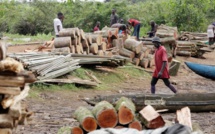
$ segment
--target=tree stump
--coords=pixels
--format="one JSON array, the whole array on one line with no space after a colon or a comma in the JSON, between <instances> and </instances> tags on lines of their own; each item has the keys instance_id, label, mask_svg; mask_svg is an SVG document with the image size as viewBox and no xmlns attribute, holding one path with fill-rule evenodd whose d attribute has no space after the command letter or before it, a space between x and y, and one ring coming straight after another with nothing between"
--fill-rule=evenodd
<instances>
[{"instance_id":1,"label":"tree stump","mask_svg":"<svg viewBox=\"0 0 215 134\"><path fill-rule=\"evenodd\" d=\"M135 53L124 48L123 48L119 50L119 54L123 56L128 57L132 59L135 57Z\"/></svg>"},{"instance_id":2,"label":"tree stump","mask_svg":"<svg viewBox=\"0 0 215 134\"><path fill-rule=\"evenodd\" d=\"M134 120L135 114L136 109L134 103L129 99L125 97L121 97L116 103L116 110L118 111L119 123L123 125L129 124L130 123Z\"/></svg>"},{"instance_id":3,"label":"tree stump","mask_svg":"<svg viewBox=\"0 0 215 134\"><path fill-rule=\"evenodd\" d=\"M92 43L89 48L90 49L90 53L97 54L98 52L98 47L97 43Z\"/></svg>"},{"instance_id":4,"label":"tree stump","mask_svg":"<svg viewBox=\"0 0 215 134\"><path fill-rule=\"evenodd\" d=\"M71 41L71 37L59 37L54 39L54 44L55 48L69 47L71 48L72 42Z\"/></svg>"},{"instance_id":5,"label":"tree stump","mask_svg":"<svg viewBox=\"0 0 215 134\"><path fill-rule=\"evenodd\" d=\"M139 42L134 39L129 39L125 40L124 48L125 46L125 48L134 52L137 54L141 51L143 45L142 42Z\"/></svg>"},{"instance_id":6,"label":"tree stump","mask_svg":"<svg viewBox=\"0 0 215 134\"><path fill-rule=\"evenodd\" d=\"M93 113L97 120L98 124L101 128L113 128L117 125L118 121L117 113L115 109L109 102L105 101L100 101L102 102L97 103L93 109Z\"/></svg>"},{"instance_id":7,"label":"tree stump","mask_svg":"<svg viewBox=\"0 0 215 134\"><path fill-rule=\"evenodd\" d=\"M162 127L166 124L165 123L163 119L159 114L152 106L149 105L145 107L139 112L141 116L141 120L144 125L148 128L151 129L155 129L161 127Z\"/></svg>"},{"instance_id":8,"label":"tree stump","mask_svg":"<svg viewBox=\"0 0 215 134\"><path fill-rule=\"evenodd\" d=\"M149 62L148 58L144 58L141 60L140 61L139 65L144 68L147 68L149 63Z\"/></svg>"},{"instance_id":9,"label":"tree stump","mask_svg":"<svg viewBox=\"0 0 215 134\"><path fill-rule=\"evenodd\" d=\"M95 119L91 111L84 107L80 107L75 111L74 115L75 117L79 122L81 126L86 132L90 132L94 130L96 130L97 126L96 120Z\"/></svg>"}]
</instances>

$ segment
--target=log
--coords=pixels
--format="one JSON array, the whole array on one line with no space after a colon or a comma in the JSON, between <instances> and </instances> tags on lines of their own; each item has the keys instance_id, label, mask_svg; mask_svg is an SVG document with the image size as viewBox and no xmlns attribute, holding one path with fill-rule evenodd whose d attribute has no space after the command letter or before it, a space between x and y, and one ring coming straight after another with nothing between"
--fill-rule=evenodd
<instances>
[{"instance_id":1,"label":"log","mask_svg":"<svg viewBox=\"0 0 215 134\"><path fill-rule=\"evenodd\" d=\"M63 47L59 48L56 48L51 51L51 52L58 53L68 53L69 54L71 50L71 48L67 47Z\"/></svg>"},{"instance_id":2,"label":"log","mask_svg":"<svg viewBox=\"0 0 215 134\"><path fill-rule=\"evenodd\" d=\"M86 132L90 132L96 130L97 126L96 120L95 119L91 111L84 107L80 107L75 111L74 116L79 122L81 126Z\"/></svg>"},{"instance_id":3,"label":"log","mask_svg":"<svg viewBox=\"0 0 215 134\"><path fill-rule=\"evenodd\" d=\"M129 124L129 128L130 128L136 129L140 131L144 128L143 127L140 121L136 120L134 121Z\"/></svg>"},{"instance_id":4,"label":"log","mask_svg":"<svg viewBox=\"0 0 215 134\"><path fill-rule=\"evenodd\" d=\"M99 46L99 50L102 50L104 53L107 49L107 46L106 42L101 42L103 43Z\"/></svg>"},{"instance_id":5,"label":"log","mask_svg":"<svg viewBox=\"0 0 215 134\"><path fill-rule=\"evenodd\" d=\"M22 110L21 112L21 102L16 103L18 104L12 105L9 109L9 110L8 114L14 119L18 120L20 118Z\"/></svg>"},{"instance_id":6,"label":"log","mask_svg":"<svg viewBox=\"0 0 215 134\"><path fill-rule=\"evenodd\" d=\"M105 51L104 54L104 56L112 57L113 55L111 51Z\"/></svg>"},{"instance_id":7,"label":"log","mask_svg":"<svg viewBox=\"0 0 215 134\"><path fill-rule=\"evenodd\" d=\"M142 47L141 51L144 52L144 57L142 58L147 58L151 51L151 49L147 47Z\"/></svg>"},{"instance_id":8,"label":"log","mask_svg":"<svg viewBox=\"0 0 215 134\"><path fill-rule=\"evenodd\" d=\"M145 107L139 112L141 116L141 120L144 125L148 128L151 129L155 129L161 127L162 127L166 124L165 123L163 119L157 111L156 113L156 110L151 106L149 105Z\"/></svg>"},{"instance_id":9,"label":"log","mask_svg":"<svg viewBox=\"0 0 215 134\"><path fill-rule=\"evenodd\" d=\"M74 46L78 45L78 37L76 35L73 39L72 37L72 45Z\"/></svg>"},{"instance_id":10,"label":"log","mask_svg":"<svg viewBox=\"0 0 215 134\"><path fill-rule=\"evenodd\" d=\"M74 51L78 54L81 54L81 46L80 45L76 45L75 48L76 51Z\"/></svg>"},{"instance_id":11,"label":"log","mask_svg":"<svg viewBox=\"0 0 215 134\"><path fill-rule=\"evenodd\" d=\"M127 39L125 42L124 46L125 48L134 52L137 54L140 52L143 45L142 42L139 42L134 39Z\"/></svg>"},{"instance_id":12,"label":"log","mask_svg":"<svg viewBox=\"0 0 215 134\"><path fill-rule=\"evenodd\" d=\"M113 47L116 47L118 49L122 49L123 47L123 41L121 41L118 39L113 39L112 42Z\"/></svg>"},{"instance_id":13,"label":"log","mask_svg":"<svg viewBox=\"0 0 215 134\"><path fill-rule=\"evenodd\" d=\"M70 52L74 54L75 52L75 46L73 44L70 49Z\"/></svg>"},{"instance_id":14,"label":"log","mask_svg":"<svg viewBox=\"0 0 215 134\"><path fill-rule=\"evenodd\" d=\"M123 48L119 50L119 54L123 56L128 57L132 59L135 57L135 53L131 51L124 48Z\"/></svg>"},{"instance_id":15,"label":"log","mask_svg":"<svg viewBox=\"0 0 215 134\"><path fill-rule=\"evenodd\" d=\"M25 81L24 77L20 76L14 77L16 76L0 76L0 86L5 87L23 87L25 83Z\"/></svg>"},{"instance_id":16,"label":"log","mask_svg":"<svg viewBox=\"0 0 215 134\"><path fill-rule=\"evenodd\" d=\"M86 48L84 47L89 47L89 45L87 39L85 38L86 39L82 39L81 42L83 47Z\"/></svg>"},{"instance_id":17,"label":"log","mask_svg":"<svg viewBox=\"0 0 215 134\"><path fill-rule=\"evenodd\" d=\"M104 51L102 50L98 50L98 51L97 55L102 56L104 56Z\"/></svg>"},{"instance_id":18,"label":"log","mask_svg":"<svg viewBox=\"0 0 215 134\"><path fill-rule=\"evenodd\" d=\"M9 57L4 60L0 61L0 71L9 71L17 73L19 73L23 71L24 71L24 67L23 67L22 63L19 62L12 58Z\"/></svg>"},{"instance_id":19,"label":"log","mask_svg":"<svg viewBox=\"0 0 215 134\"><path fill-rule=\"evenodd\" d=\"M138 58L133 58L132 63L137 66L139 65L140 61L140 59Z\"/></svg>"},{"instance_id":20,"label":"log","mask_svg":"<svg viewBox=\"0 0 215 134\"><path fill-rule=\"evenodd\" d=\"M71 41L71 37L59 37L54 39L54 44L55 48L68 47L72 48L71 47L72 43Z\"/></svg>"},{"instance_id":21,"label":"log","mask_svg":"<svg viewBox=\"0 0 215 134\"><path fill-rule=\"evenodd\" d=\"M80 36L80 38L83 39L81 40L86 39L85 36L85 34L83 30L81 29L79 30Z\"/></svg>"},{"instance_id":22,"label":"log","mask_svg":"<svg viewBox=\"0 0 215 134\"><path fill-rule=\"evenodd\" d=\"M100 101L102 102L97 103L93 109L93 113L97 120L98 125L102 128L113 128L117 125L118 121L117 113L115 109L109 102L105 101Z\"/></svg>"},{"instance_id":23,"label":"log","mask_svg":"<svg viewBox=\"0 0 215 134\"><path fill-rule=\"evenodd\" d=\"M176 76L180 67L181 64L180 61L173 59L171 63L169 68L169 72L170 76Z\"/></svg>"},{"instance_id":24,"label":"log","mask_svg":"<svg viewBox=\"0 0 215 134\"><path fill-rule=\"evenodd\" d=\"M120 29L116 28L105 27L100 31L102 32L100 32L103 37L107 38L108 37L113 37L111 36L117 37L118 35L118 30Z\"/></svg>"},{"instance_id":25,"label":"log","mask_svg":"<svg viewBox=\"0 0 215 134\"><path fill-rule=\"evenodd\" d=\"M178 38L178 34L177 36L178 32L177 27L172 27L164 25L160 25L160 27L159 25L156 32L156 36L161 37L159 38L170 37L174 37L176 40Z\"/></svg>"},{"instance_id":26,"label":"log","mask_svg":"<svg viewBox=\"0 0 215 134\"><path fill-rule=\"evenodd\" d=\"M179 56L185 56L190 57L192 55L191 52L187 51L176 51L176 54Z\"/></svg>"},{"instance_id":27,"label":"log","mask_svg":"<svg viewBox=\"0 0 215 134\"><path fill-rule=\"evenodd\" d=\"M73 38L76 36L75 33L75 29L69 28L65 28L61 30L60 29L59 36L61 37L65 37L69 36Z\"/></svg>"},{"instance_id":28,"label":"log","mask_svg":"<svg viewBox=\"0 0 215 134\"><path fill-rule=\"evenodd\" d=\"M141 52L134 57L139 58L137 59L142 60L144 58L145 54L142 50Z\"/></svg>"},{"instance_id":29,"label":"log","mask_svg":"<svg viewBox=\"0 0 215 134\"><path fill-rule=\"evenodd\" d=\"M148 56L148 62L149 60L148 67L149 68L150 68L155 65L154 60L154 56L150 54Z\"/></svg>"},{"instance_id":30,"label":"log","mask_svg":"<svg viewBox=\"0 0 215 134\"><path fill-rule=\"evenodd\" d=\"M192 126L191 117L191 113L189 107L185 107L180 110L177 110L176 115L176 119L178 123L189 127L192 129L190 130L193 130Z\"/></svg>"},{"instance_id":31,"label":"log","mask_svg":"<svg viewBox=\"0 0 215 134\"><path fill-rule=\"evenodd\" d=\"M90 49L90 53L97 54L98 52L98 44L96 43L92 43L89 48Z\"/></svg>"},{"instance_id":32,"label":"log","mask_svg":"<svg viewBox=\"0 0 215 134\"><path fill-rule=\"evenodd\" d=\"M161 44L176 44L176 39L173 37L164 37L166 38L161 38Z\"/></svg>"},{"instance_id":33,"label":"log","mask_svg":"<svg viewBox=\"0 0 215 134\"><path fill-rule=\"evenodd\" d=\"M154 44L153 45L152 41L143 41L143 45L149 45L153 46Z\"/></svg>"},{"instance_id":34,"label":"log","mask_svg":"<svg viewBox=\"0 0 215 134\"><path fill-rule=\"evenodd\" d=\"M71 130L71 134L84 134L83 130L81 129L83 128L77 127L73 127Z\"/></svg>"},{"instance_id":35,"label":"log","mask_svg":"<svg viewBox=\"0 0 215 134\"><path fill-rule=\"evenodd\" d=\"M97 43L97 45L101 45L102 41L102 36L100 35L95 34L91 34L92 42L93 43Z\"/></svg>"},{"instance_id":36,"label":"log","mask_svg":"<svg viewBox=\"0 0 215 134\"><path fill-rule=\"evenodd\" d=\"M0 128L0 134L12 134L12 129L8 129L6 128L4 129Z\"/></svg>"},{"instance_id":37,"label":"log","mask_svg":"<svg viewBox=\"0 0 215 134\"><path fill-rule=\"evenodd\" d=\"M89 44L92 44L92 39L91 34L85 34L85 38L86 38Z\"/></svg>"},{"instance_id":38,"label":"log","mask_svg":"<svg viewBox=\"0 0 215 134\"><path fill-rule=\"evenodd\" d=\"M134 120L135 114L136 109L134 103L129 99L125 97L121 97L116 103L116 107L115 107L118 113L119 121L120 124L125 125L130 123Z\"/></svg>"},{"instance_id":39,"label":"log","mask_svg":"<svg viewBox=\"0 0 215 134\"><path fill-rule=\"evenodd\" d=\"M21 90L20 91L20 87L0 87L0 94L5 94L12 95L16 95L20 94Z\"/></svg>"},{"instance_id":40,"label":"log","mask_svg":"<svg viewBox=\"0 0 215 134\"><path fill-rule=\"evenodd\" d=\"M141 60L140 61L139 65L144 68L147 68L149 64L149 62L148 58L144 58Z\"/></svg>"},{"instance_id":41,"label":"log","mask_svg":"<svg viewBox=\"0 0 215 134\"><path fill-rule=\"evenodd\" d=\"M13 128L13 120L10 115L6 114L0 114L0 128Z\"/></svg>"}]
</instances>

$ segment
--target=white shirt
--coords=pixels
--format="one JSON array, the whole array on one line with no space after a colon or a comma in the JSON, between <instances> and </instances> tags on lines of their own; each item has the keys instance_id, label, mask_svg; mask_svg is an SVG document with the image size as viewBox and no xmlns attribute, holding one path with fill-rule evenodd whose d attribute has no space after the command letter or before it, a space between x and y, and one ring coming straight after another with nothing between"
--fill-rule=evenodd
<instances>
[{"instance_id":1,"label":"white shirt","mask_svg":"<svg viewBox=\"0 0 215 134\"><path fill-rule=\"evenodd\" d=\"M55 35L59 35L59 33L57 27L58 26L59 26L61 31L63 28L61 20L59 18L55 18L54 21L54 25Z\"/></svg>"}]
</instances>

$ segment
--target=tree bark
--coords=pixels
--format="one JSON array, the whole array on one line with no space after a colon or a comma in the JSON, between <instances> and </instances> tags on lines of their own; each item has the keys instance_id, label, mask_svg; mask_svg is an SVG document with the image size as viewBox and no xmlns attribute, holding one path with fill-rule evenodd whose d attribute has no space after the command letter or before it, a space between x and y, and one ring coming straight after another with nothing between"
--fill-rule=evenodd
<instances>
[{"instance_id":1,"label":"tree bark","mask_svg":"<svg viewBox=\"0 0 215 134\"><path fill-rule=\"evenodd\" d=\"M152 106L149 105L145 107L139 112L142 118L141 119L142 123L148 128L151 129L155 129L161 127L162 127L166 124L165 123L163 119L156 111Z\"/></svg>"},{"instance_id":2,"label":"tree bark","mask_svg":"<svg viewBox=\"0 0 215 134\"><path fill-rule=\"evenodd\" d=\"M68 47L72 48L71 47L72 43L71 41L71 37L57 37L59 38L55 38L54 43L55 48Z\"/></svg>"},{"instance_id":3,"label":"tree bark","mask_svg":"<svg viewBox=\"0 0 215 134\"><path fill-rule=\"evenodd\" d=\"M114 107L109 102L105 101L100 101L102 102L97 103L93 109L93 113L97 120L98 125L102 128L113 128L117 125L118 121L117 113Z\"/></svg>"},{"instance_id":4,"label":"tree bark","mask_svg":"<svg viewBox=\"0 0 215 134\"><path fill-rule=\"evenodd\" d=\"M92 43L90 47L89 46L90 50L90 53L97 54L98 52L98 44L96 43Z\"/></svg>"},{"instance_id":5,"label":"tree bark","mask_svg":"<svg viewBox=\"0 0 215 134\"><path fill-rule=\"evenodd\" d=\"M125 48L134 52L137 54L141 51L143 45L142 42L139 42L133 39L127 39L125 42L124 46Z\"/></svg>"},{"instance_id":6,"label":"tree bark","mask_svg":"<svg viewBox=\"0 0 215 134\"><path fill-rule=\"evenodd\" d=\"M119 50L119 54L123 56L128 57L132 59L135 57L135 53L131 51L124 48L123 48Z\"/></svg>"},{"instance_id":7,"label":"tree bark","mask_svg":"<svg viewBox=\"0 0 215 134\"><path fill-rule=\"evenodd\" d=\"M80 107L75 111L74 115L75 117L79 122L81 126L86 132L90 132L96 130L97 126L96 120L93 115L91 111L84 107Z\"/></svg>"},{"instance_id":8,"label":"tree bark","mask_svg":"<svg viewBox=\"0 0 215 134\"><path fill-rule=\"evenodd\" d=\"M125 97L121 97L116 103L116 109L118 113L119 121L120 124L125 125L130 123L134 120L135 114L136 109L134 103L129 99Z\"/></svg>"}]
</instances>

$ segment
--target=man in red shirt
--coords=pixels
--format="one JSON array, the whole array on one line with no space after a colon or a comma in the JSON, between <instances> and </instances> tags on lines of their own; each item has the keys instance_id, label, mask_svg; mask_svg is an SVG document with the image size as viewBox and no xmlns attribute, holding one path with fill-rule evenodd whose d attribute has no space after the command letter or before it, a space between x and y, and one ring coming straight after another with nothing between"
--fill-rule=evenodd
<instances>
[{"instance_id":1,"label":"man in red shirt","mask_svg":"<svg viewBox=\"0 0 215 134\"><path fill-rule=\"evenodd\" d=\"M100 24L99 20L96 24L96 25L93 30L95 32L96 31L100 31L99 26L100 28Z\"/></svg>"},{"instance_id":2,"label":"man in red shirt","mask_svg":"<svg viewBox=\"0 0 215 134\"><path fill-rule=\"evenodd\" d=\"M129 25L133 26L134 30L132 35L135 36L136 36L137 40L139 40L140 24L141 23L137 20L133 19L129 19L128 22Z\"/></svg>"},{"instance_id":3,"label":"man in red shirt","mask_svg":"<svg viewBox=\"0 0 215 134\"><path fill-rule=\"evenodd\" d=\"M170 83L169 78L170 78L169 74L168 61L167 54L166 50L164 46L161 46L161 42L159 37L154 37L152 41L154 45L155 49L156 47L155 54L155 68L156 66L154 73L153 72L153 77L151 81L151 93L154 94L155 94L155 90L156 90L155 86L158 80L158 79L162 79L166 86L170 88L175 94L177 91Z\"/></svg>"}]
</instances>

